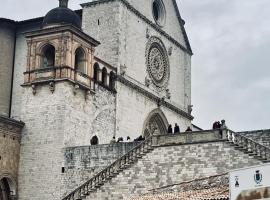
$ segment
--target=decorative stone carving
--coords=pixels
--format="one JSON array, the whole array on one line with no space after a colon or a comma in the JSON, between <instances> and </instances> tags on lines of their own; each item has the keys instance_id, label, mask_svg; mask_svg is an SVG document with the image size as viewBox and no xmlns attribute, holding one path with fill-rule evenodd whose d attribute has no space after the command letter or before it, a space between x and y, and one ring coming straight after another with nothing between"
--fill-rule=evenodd
<instances>
[{"instance_id":1,"label":"decorative stone carving","mask_svg":"<svg viewBox=\"0 0 270 200\"><path fill-rule=\"evenodd\" d=\"M193 105L188 105L188 113L191 114L193 109Z\"/></svg>"},{"instance_id":2,"label":"decorative stone carving","mask_svg":"<svg viewBox=\"0 0 270 200\"><path fill-rule=\"evenodd\" d=\"M36 93L36 87L33 83L31 86L33 95L37 94Z\"/></svg>"},{"instance_id":3,"label":"decorative stone carving","mask_svg":"<svg viewBox=\"0 0 270 200\"><path fill-rule=\"evenodd\" d=\"M55 89L55 83L54 82L50 82L49 84L49 88L52 93L54 93Z\"/></svg>"},{"instance_id":4,"label":"decorative stone carving","mask_svg":"<svg viewBox=\"0 0 270 200\"><path fill-rule=\"evenodd\" d=\"M150 36L150 32L148 26L146 29L146 38L148 39Z\"/></svg>"},{"instance_id":5,"label":"decorative stone carving","mask_svg":"<svg viewBox=\"0 0 270 200\"><path fill-rule=\"evenodd\" d=\"M168 55L170 55L171 57L173 49L172 47L169 47L168 51Z\"/></svg>"},{"instance_id":6,"label":"decorative stone carving","mask_svg":"<svg viewBox=\"0 0 270 200\"><path fill-rule=\"evenodd\" d=\"M171 94L169 90L170 89L166 89L166 98L171 99Z\"/></svg>"},{"instance_id":7,"label":"decorative stone carving","mask_svg":"<svg viewBox=\"0 0 270 200\"><path fill-rule=\"evenodd\" d=\"M126 73L126 69L127 69L126 65L120 65L120 73L123 77Z\"/></svg>"},{"instance_id":8,"label":"decorative stone carving","mask_svg":"<svg viewBox=\"0 0 270 200\"><path fill-rule=\"evenodd\" d=\"M149 87L151 82L149 78L146 77L145 80L145 84L148 88Z\"/></svg>"},{"instance_id":9,"label":"decorative stone carving","mask_svg":"<svg viewBox=\"0 0 270 200\"><path fill-rule=\"evenodd\" d=\"M80 88L78 84L74 85L74 87L73 91L74 95L76 95L78 90L80 89L78 88Z\"/></svg>"},{"instance_id":10,"label":"decorative stone carving","mask_svg":"<svg viewBox=\"0 0 270 200\"><path fill-rule=\"evenodd\" d=\"M169 61L166 49L162 42L159 38L155 37L151 37L148 42L146 48L146 64L148 73L156 89L159 91L165 90L168 85L169 78L170 76Z\"/></svg>"}]
</instances>

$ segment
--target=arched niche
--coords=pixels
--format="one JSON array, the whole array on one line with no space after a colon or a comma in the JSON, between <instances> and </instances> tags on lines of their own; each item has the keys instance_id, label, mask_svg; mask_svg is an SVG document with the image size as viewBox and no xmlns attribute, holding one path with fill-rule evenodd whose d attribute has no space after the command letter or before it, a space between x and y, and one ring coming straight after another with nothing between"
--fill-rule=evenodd
<instances>
[{"instance_id":1,"label":"arched niche","mask_svg":"<svg viewBox=\"0 0 270 200\"><path fill-rule=\"evenodd\" d=\"M86 54L84 50L80 47L76 49L75 54L75 59L74 63L75 61L74 66L75 70L86 74L87 72L86 67L87 69L86 64Z\"/></svg>"},{"instance_id":2,"label":"arched niche","mask_svg":"<svg viewBox=\"0 0 270 200\"><path fill-rule=\"evenodd\" d=\"M143 136L146 138L152 135L159 135L166 134L167 132L168 122L166 117L162 111L158 108L149 113L149 114L144 123L143 130Z\"/></svg>"},{"instance_id":3,"label":"arched niche","mask_svg":"<svg viewBox=\"0 0 270 200\"><path fill-rule=\"evenodd\" d=\"M99 75L100 67L98 63L97 62L94 64L94 68L93 77L94 81L98 82L99 80Z\"/></svg>"},{"instance_id":4,"label":"arched niche","mask_svg":"<svg viewBox=\"0 0 270 200\"><path fill-rule=\"evenodd\" d=\"M106 67L105 66L102 70L102 83L103 85L107 85L107 76L108 76Z\"/></svg>"},{"instance_id":5,"label":"arched niche","mask_svg":"<svg viewBox=\"0 0 270 200\"><path fill-rule=\"evenodd\" d=\"M109 75L109 85L110 89L115 89L115 82L116 76L114 72L112 70Z\"/></svg>"},{"instance_id":6,"label":"arched niche","mask_svg":"<svg viewBox=\"0 0 270 200\"><path fill-rule=\"evenodd\" d=\"M41 50L41 57L40 66L41 68L45 68L54 67L55 65L55 48L54 46L50 44L46 44L46 46L45 44Z\"/></svg>"}]
</instances>

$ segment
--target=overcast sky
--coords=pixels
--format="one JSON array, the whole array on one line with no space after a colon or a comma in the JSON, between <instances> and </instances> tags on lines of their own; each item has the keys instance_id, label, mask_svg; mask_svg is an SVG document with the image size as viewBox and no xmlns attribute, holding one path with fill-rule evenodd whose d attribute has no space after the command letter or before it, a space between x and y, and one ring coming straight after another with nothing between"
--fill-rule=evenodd
<instances>
[{"instance_id":1,"label":"overcast sky","mask_svg":"<svg viewBox=\"0 0 270 200\"><path fill-rule=\"evenodd\" d=\"M242 130L261 129L270 128L270 15L270 0L178 0L182 17L186 20L186 28L194 54L192 61L192 99L194 107L195 124L205 129L210 128L215 120L226 119L228 126L232 129L237 131ZM48 10L58 5L58 0L0 0L0 17L22 20L45 15ZM73 9L80 9L79 4L88 0L70 0L70 7Z\"/></svg>"}]
</instances>

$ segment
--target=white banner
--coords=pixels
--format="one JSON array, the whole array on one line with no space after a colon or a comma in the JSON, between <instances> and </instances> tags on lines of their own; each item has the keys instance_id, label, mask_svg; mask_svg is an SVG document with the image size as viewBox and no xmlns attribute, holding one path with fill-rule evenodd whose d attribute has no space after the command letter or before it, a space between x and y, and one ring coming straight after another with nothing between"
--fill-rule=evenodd
<instances>
[{"instance_id":1,"label":"white banner","mask_svg":"<svg viewBox=\"0 0 270 200\"><path fill-rule=\"evenodd\" d=\"M266 165L256 166L248 168L236 170L230 172L230 200L270 200L270 165L268 164Z\"/></svg>"}]
</instances>

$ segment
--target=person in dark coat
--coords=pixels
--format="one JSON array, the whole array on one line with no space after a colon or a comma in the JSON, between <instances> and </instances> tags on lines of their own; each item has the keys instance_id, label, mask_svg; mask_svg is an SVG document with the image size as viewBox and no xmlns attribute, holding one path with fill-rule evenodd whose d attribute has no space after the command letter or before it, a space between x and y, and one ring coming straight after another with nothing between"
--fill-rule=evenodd
<instances>
[{"instance_id":1,"label":"person in dark coat","mask_svg":"<svg viewBox=\"0 0 270 200\"><path fill-rule=\"evenodd\" d=\"M174 132L174 134L180 133L180 128L177 123L175 123Z\"/></svg>"},{"instance_id":2,"label":"person in dark coat","mask_svg":"<svg viewBox=\"0 0 270 200\"><path fill-rule=\"evenodd\" d=\"M99 143L98 137L95 135L95 137L94 135L90 141L91 145L98 145Z\"/></svg>"},{"instance_id":3,"label":"person in dark coat","mask_svg":"<svg viewBox=\"0 0 270 200\"><path fill-rule=\"evenodd\" d=\"M221 128L221 124L219 120L217 123L217 129L220 129Z\"/></svg>"},{"instance_id":4,"label":"person in dark coat","mask_svg":"<svg viewBox=\"0 0 270 200\"><path fill-rule=\"evenodd\" d=\"M168 129L168 134L172 134L172 130L173 132L172 127L172 126L173 125L169 124Z\"/></svg>"},{"instance_id":5,"label":"person in dark coat","mask_svg":"<svg viewBox=\"0 0 270 200\"><path fill-rule=\"evenodd\" d=\"M117 141L117 143L123 142L123 137L119 137Z\"/></svg>"},{"instance_id":6,"label":"person in dark coat","mask_svg":"<svg viewBox=\"0 0 270 200\"><path fill-rule=\"evenodd\" d=\"M133 140L136 142L144 141L146 139L141 135L137 138Z\"/></svg>"}]
</instances>

